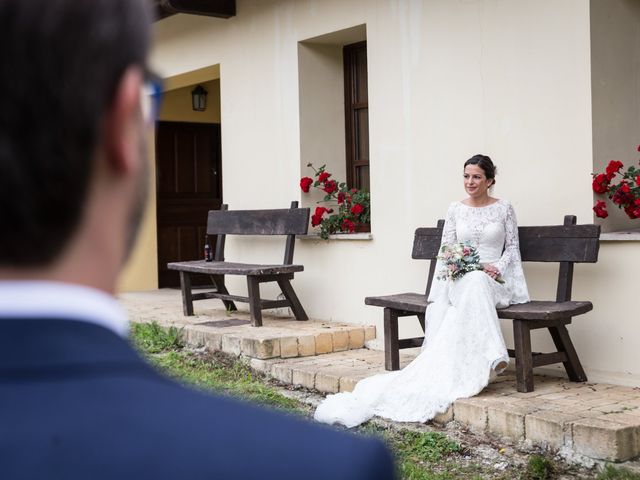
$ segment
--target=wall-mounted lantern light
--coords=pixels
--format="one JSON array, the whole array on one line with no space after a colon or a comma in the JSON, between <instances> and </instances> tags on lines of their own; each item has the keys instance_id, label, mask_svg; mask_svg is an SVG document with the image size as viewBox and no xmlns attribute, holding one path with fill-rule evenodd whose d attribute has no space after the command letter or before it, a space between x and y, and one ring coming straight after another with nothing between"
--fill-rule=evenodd
<instances>
[{"instance_id":1,"label":"wall-mounted lantern light","mask_svg":"<svg viewBox=\"0 0 640 480\"><path fill-rule=\"evenodd\" d=\"M198 85L191 91L192 99L192 107L194 111L206 111L206 100L208 92L200 85Z\"/></svg>"}]
</instances>

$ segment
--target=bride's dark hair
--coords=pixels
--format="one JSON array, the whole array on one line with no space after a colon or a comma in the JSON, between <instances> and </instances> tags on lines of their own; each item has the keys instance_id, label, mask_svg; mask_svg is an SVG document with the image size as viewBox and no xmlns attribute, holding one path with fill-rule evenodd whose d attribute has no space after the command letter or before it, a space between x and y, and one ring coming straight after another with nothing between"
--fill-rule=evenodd
<instances>
[{"instance_id":1,"label":"bride's dark hair","mask_svg":"<svg viewBox=\"0 0 640 480\"><path fill-rule=\"evenodd\" d=\"M468 165L476 165L481 168L484 172L487 179L493 180L491 186L494 186L496 182L495 177L497 168L493 163L490 157L485 155L480 154L476 154L465 162L464 167Z\"/></svg>"}]
</instances>

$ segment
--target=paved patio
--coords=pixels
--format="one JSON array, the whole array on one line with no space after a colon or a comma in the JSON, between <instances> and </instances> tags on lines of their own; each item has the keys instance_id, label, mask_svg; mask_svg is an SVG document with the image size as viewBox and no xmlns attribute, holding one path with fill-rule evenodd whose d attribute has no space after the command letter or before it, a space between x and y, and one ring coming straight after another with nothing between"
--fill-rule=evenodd
<instances>
[{"instance_id":1,"label":"paved patio","mask_svg":"<svg viewBox=\"0 0 640 480\"><path fill-rule=\"evenodd\" d=\"M263 328L250 327L247 312L226 312L216 300L198 302L195 317L183 317L179 290L166 290L121 294L120 300L133 322L151 322L182 327L188 344L246 357L254 369L264 372L282 382L328 393L351 391L360 379L384 371L384 353L364 348L365 341L375 338L375 327L339 324L312 320L305 322L265 315ZM606 384L574 383L562 378L536 375L534 392L520 393L516 391L514 374L508 373L498 377L479 396L457 400L447 411L433 420L439 423L446 423L453 420L479 433L488 433L509 441L544 446L597 459L619 462L628 460L640 455L640 389ZM406 365L417 353L415 349L402 351L400 365Z\"/></svg>"}]
</instances>

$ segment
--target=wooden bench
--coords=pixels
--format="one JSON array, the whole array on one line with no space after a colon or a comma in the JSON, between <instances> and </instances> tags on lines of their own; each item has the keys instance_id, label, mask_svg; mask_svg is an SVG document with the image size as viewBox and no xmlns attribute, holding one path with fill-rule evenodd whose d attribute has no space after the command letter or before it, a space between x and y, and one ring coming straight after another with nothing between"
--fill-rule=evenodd
<instances>
[{"instance_id":1,"label":"wooden bench","mask_svg":"<svg viewBox=\"0 0 640 480\"><path fill-rule=\"evenodd\" d=\"M559 262L559 271L555 301L531 301L527 303L514 305L498 310L498 318L512 319L514 332L514 350L509 349L509 356L515 357L517 386L518 392L529 392L534 390L533 367L563 362L570 380L580 382L587 379L566 327L574 317L592 310L592 303L587 301L571 301L574 262L594 263L598 259L600 227L596 225L576 225L576 216L565 216L564 225L519 227L520 250L523 262ZM398 339L398 317L417 316L424 332L427 300L432 285L444 222L439 220L436 228L418 228L415 233L412 259L431 259L425 295L417 292L365 298L365 304L384 307L385 369L390 370L399 370L399 349L421 346L425 336L405 339ZM558 351L550 353L531 352L530 330L547 328Z\"/></svg>"},{"instance_id":2,"label":"wooden bench","mask_svg":"<svg viewBox=\"0 0 640 480\"><path fill-rule=\"evenodd\" d=\"M309 320L290 282L294 277L294 273L305 270L303 265L293 265L293 258L296 235L307 234L310 213L308 208L298 208L298 202L293 201L290 209L258 210L228 210L225 204L221 209L209 211L207 223L207 235L216 237L214 260L209 262L203 260L168 263L168 269L179 271L180 276L184 316L194 316L193 301L207 299L221 299L228 310L237 311L235 302L244 302L249 303L252 325L257 327L262 325L262 310L290 306L297 320ZM224 255L226 235L286 235L284 259L283 264L251 264L226 262ZM225 275L241 275L247 277L248 296L230 295L225 285ZM210 276L215 290L198 293L192 291L190 274L205 274ZM285 298L281 300L263 300L260 296L260 283L277 282Z\"/></svg>"}]
</instances>

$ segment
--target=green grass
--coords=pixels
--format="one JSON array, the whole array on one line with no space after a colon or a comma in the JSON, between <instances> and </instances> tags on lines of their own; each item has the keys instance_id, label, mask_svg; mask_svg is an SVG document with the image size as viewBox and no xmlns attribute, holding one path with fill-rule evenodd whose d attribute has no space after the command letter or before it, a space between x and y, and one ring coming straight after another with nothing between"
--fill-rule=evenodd
<instances>
[{"instance_id":1,"label":"green grass","mask_svg":"<svg viewBox=\"0 0 640 480\"><path fill-rule=\"evenodd\" d=\"M634 473L626 469L622 468L617 468L612 465L607 464L602 471L598 475L596 478L598 480L640 480L640 474Z\"/></svg>"},{"instance_id":2,"label":"green grass","mask_svg":"<svg viewBox=\"0 0 640 480\"><path fill-rule=\"evenodd\" d=\"M555 464L549 459L540 455L533 455L528 459L527 467L523 476L524 480L545 480L552 479L556 470Z\"/></svg>"},{"instance_id":3,"label":"green grass","mask_svg":"<svg viewBox=\"0 0 640 480\"><path fill-rule=\"evenodd\" d=\"M135 346L144 354L153 354L168 351L173 351L183 348L182 335L182 331L174 327L166 329L161 327L154 322L150 324L138 323L132 323L130 336Z\"/></svg>"},{"instance_id":4,"label":"green grass","mask_svg":"<svg viewBox=\"0 0 640 480\"><path fill-rule=\"evenodd\" d=\"M230 361L219 355L207 354L199 354L182 351L172 351L164 355L151 358L152 363L173 378L201 389L210 390L223 394L236 397L263 405L295 413L306 413L301 404L295 400L284 396L275 388L265 383L264 379L257 377L247 365L239 361Z\"/></svg>"}]
</instances>

